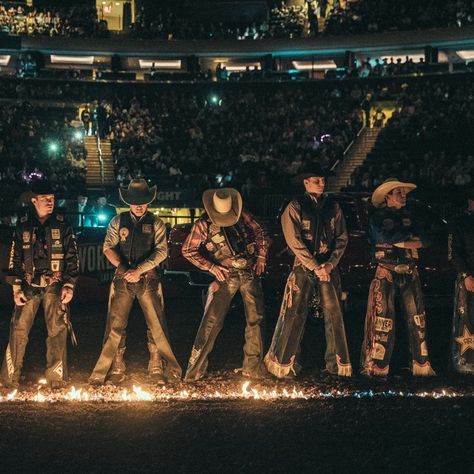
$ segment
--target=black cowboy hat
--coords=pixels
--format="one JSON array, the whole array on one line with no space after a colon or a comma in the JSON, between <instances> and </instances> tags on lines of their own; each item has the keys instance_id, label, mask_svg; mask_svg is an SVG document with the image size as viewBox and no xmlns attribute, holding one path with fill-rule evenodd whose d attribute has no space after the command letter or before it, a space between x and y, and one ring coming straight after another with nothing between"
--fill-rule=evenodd
<instances>
[{"instance_id":1,"label":"black cowboy hat","mask_svg":"<svg viewBox=\"0 0 474 474\"><path fill-rule=\"evenodd\" d=\"M327 178L333 174L330 170L323 169L319 163L314 163L309 166L307 166L300 172L291 179L293 184L301 184L305 178L306 179L313 177L323 177Z\"/></svg>"},{"instance_id":2,"label":"black cowboy hat","mask_svg":"<svg viewBox=\"0 0 474 474\"><path fill-rule=\"evenodd\" d=\"M28 204L31 203L31 199L36 197L40 195L54 195L55 192L52 186L48 181L44 180L36 180L32 184L28 190L22 193L20 198L23 202Z\"/></svg>"},{"instance_id":3,"label":"black cowboy hat","mask_svg":"<svg viewBox=\"0 0 474 474\"><path fill-rule=\"evenodd\" d=\"M157 189L156 185L150 188L147 183L144 179L132 179L127 188L119 188L119 194L121 199L125 204L130 205L145 205L149 204L154 201L156 197Z\"/></svg>"}]
</instances>

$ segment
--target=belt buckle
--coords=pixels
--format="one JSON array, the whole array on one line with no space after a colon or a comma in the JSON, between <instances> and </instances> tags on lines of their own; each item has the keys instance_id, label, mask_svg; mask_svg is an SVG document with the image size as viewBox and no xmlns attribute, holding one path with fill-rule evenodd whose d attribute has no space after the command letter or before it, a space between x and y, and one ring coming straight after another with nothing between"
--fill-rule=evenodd
<instances>
[{"instance_id":1,"label":"belt buckle","mask_svg":"<svg viewBox=\"0 0 474 474\"><path fill-rule=\"evenodd\" d=\"M410 273L410 269L409 265L405 264L398 264L394 267L394 271L397 273L402 274Z\"/></svg>"},{"instance_id":2,"label":"belt buckle","mask_svg":"<svg viewBox=\"0 0 474 474\"><path fill-rule=\"evenodd\" d=\"M238 269L242 269L246 267L247 265L247 260L243 258L239 258L232 260L231 265L234 268Z\"/></svg>"}]
</instances>

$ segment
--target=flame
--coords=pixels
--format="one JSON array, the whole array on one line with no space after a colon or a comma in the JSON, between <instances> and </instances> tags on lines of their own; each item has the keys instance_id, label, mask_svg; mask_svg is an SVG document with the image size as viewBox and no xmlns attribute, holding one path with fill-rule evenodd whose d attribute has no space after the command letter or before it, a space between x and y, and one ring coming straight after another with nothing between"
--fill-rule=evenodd
<instances>
[{"instance_id":1,"label":"flame","mask_svg":"<svg viewBox=\"0 0 474 474\"><path fill-rule=\"evenodd\" d=\"M166 386L145 388L139 385L134 385L130 388L119 388L112 386L105 386L98 388L93 388L88 386L76 388L75 386L61 390L49 390L41 379L35 389L22 391L14 390L4 395L0 394L0 402L51 402L135 402L139 401L148 402L162 402L172 400L186 401L203 400L256 400L263 401L286 400L317 400L355 398L429 398L438 399L464 397L462 398L474 397L473 393L450 391L444 388L430 391L410 392L412 391L389 390L377 392L372 390L338 389L331 389L327 391L322 391L316 386L310 386L306 384L300 388L275 386L271 387L253 386L250 381L243 382L241 386L235 387L232 383L212 382L202 386L177 390Z\"/></svg>"}]
</instances>

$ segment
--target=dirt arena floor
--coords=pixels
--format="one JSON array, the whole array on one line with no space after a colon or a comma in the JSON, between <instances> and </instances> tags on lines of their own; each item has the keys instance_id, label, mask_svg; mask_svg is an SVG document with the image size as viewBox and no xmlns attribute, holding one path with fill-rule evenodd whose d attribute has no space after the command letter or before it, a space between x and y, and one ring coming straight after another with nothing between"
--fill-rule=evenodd
<instances>
[{"instance_id":1,"label":"dirt arena floor","mask_svg":"<svg viewBox=\"0 0 474 474\"><path fill-rule=\"evenodd\" d=\"M125 472L188 473L213 472L286 472L291 473L314 472L473 472L470 448L474 431L474 378L451 375L448 370L451 310L448 302L434 302L428 316L431 355L438 377L424 380L413 380L406 371L407 349L402 323L397 326L400 332L391 375L386 381L369 380L359 377L342 381L320 376L324 349L322 321L309 319L302 347L302 359L305 370L301 379L294 382L268 380L248 385L232 372L241 363L244 319L238 300L227 320L210 360L210 374L206 380L192 385L182 383L162 390L147 386L146 367L148 358L143 318L137 305L130 316L127 349L128 379L121 388L107 387L96 393L87 386L86 381L100 350L106 315L106 304L72 305L72 316L80 346L69 351L70 385L58 395L37 386L44 367L45 329L41 311L36 320L28 347L21 390L12 402L5 399L12 390L0 389L0 473L80 472L84 473ZM167 317L173 346L180 363L185 366L202 313L201 294L197 291L166 284ZM348 303L346 323L353 364L357 368L365 310L363 300ZM11 307L4 303L0 307L0 351L6 348ZM152 394L156 401L116 401L123 390L133 394L134 384ZM267 301L266 348L269 344L278 311L278 302ZM49 401L71 391L71 387L92 394L90 401ZM46 398L45 402L32 401L37 392Z\"/></svg>"}]
</instances>

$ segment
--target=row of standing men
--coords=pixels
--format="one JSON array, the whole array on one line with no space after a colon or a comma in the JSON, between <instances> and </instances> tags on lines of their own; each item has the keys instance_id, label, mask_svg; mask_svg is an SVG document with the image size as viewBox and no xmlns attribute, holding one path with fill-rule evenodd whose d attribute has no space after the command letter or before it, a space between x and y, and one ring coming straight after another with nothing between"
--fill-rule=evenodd
<instances>
[{"instance_id":1,"label":"row of standing men","mask_svg":"<svg viewBox=\"0 0 474 474\"><path fill-rule=\"evenodd\" d=\"M294 178L305 188L305 196L292 200L286 207L281 218L282 229L289 249L295 256L293 269L288 278L278 319L270 348L264 357L261 327L264 319L264 300L260 277L264 273L270 241L266 229L244 208L239 191L229 188L206 191L203 195L205 214L196 221L182 248L183 255L198 268L213 274L215 279L208 288L203 317L195 339L184 377L185 381L197 381L206 374L208 359L235 294L241 292L246 318L244 357L241 372L244 377L259 378L269 373L279 378L296 377L302 369L298 359L306 319L316 300L323 311L326 337L325 372L338 376L352 376L352 369L344 326L338 265L347 245L348 237L344 216L338 202L324 194L326 174L318 165ZM146 319L149 354L148 372L151 382L159 384L181 380L182 372L170 345L164 312L163 294L157 268L167 257L166 231L163 222L147 209L156 196L156 186L149 188L145 180L132 180L128 187L119 189L120 197L131 209L114 217L109 223L104 244L104 255L117 268L110 288L107 323L101 353L89 379L90 384L121 383L125 378L126 327L134 299L138 300ZM43 303L47 331L46 378L53 389L62 387L68 379L66 350L69 322L68 309L79 272L77 246L72 227L54 212L54 193L47 182L39 182L29 193L35 212L18 223L12 242L9 270L15 304L10 327L10 336L0 375L3 386L18 386L29 333L39 306ZM376 268L370 288L361 357L361 373L371 376L387 376L395 340L395 306L398 297L408 330L412 373L416 376L435 376L429 360L426 338L426 317L420 281L416 266L418 250L430 244L422 216L413 214L406 204L407 194L417 186L390 177L372 193L373 212L370 219L368 233ZM469 211L455 225L451 243L453 261L457 269L453 347L453 365L458 372L474 373L474 341L471 328L474 286L474 217ZM474 194L469 202L474 207Z\"/></svg>"}]
</instances>

